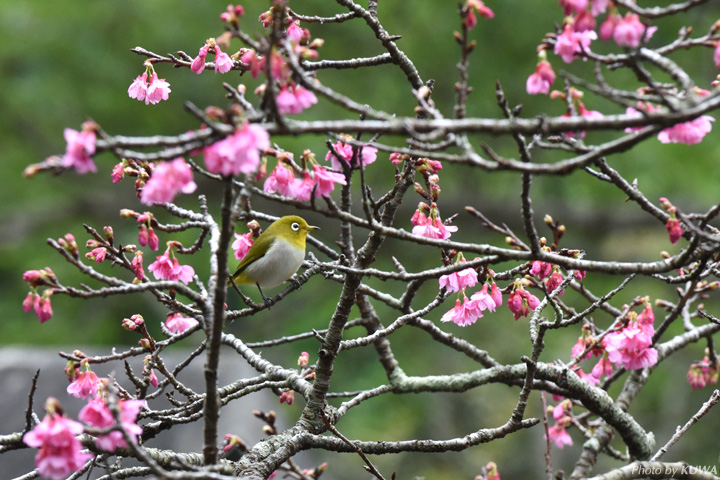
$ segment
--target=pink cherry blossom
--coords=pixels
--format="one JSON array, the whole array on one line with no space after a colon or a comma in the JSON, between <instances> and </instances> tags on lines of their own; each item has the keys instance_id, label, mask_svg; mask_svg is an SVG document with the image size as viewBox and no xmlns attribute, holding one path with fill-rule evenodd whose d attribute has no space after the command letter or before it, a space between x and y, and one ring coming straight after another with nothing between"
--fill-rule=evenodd
<instances>
[{"instance_id":1,"label":"pink cherry blossom","mask_svg":"<svg viewBox=\"0 0 720 480\"><path fill-rule=\"evenodd\" d=\"M526 90L528 94L548 94L550 90L550 86L554 83L556 76L549 62L542 60L536 66L535 72L529 76L526 82Z\"/></svg>"},{"instance_id":2,"label":"pink cherry blossom","mask_svg":"<svg viewBox=\"0 0 720 480\"><path fill-rule=\"evenodd\" d=\"M578 102L578 112L580 116L586 118L590 119L594 119L603 118L604 116L601 112L593 110L588 110L582 102ZM574 138L576 133L572 131L568 131L563 134L567 137ZM585 130L580 132L580 137L584 138L586 134ZM569 111L562 116L570 118L571 116Z\"/></svg>"},{"instance_id":3,"label":"pink cherry blossom","mask_svg":"<svg viewBox=\"0 0 720 480\"><path fill-rule=\"evenodd\" d=\"M594 16L598 16L606 11L610 0L591 0L591 14Z\"/></svg>"},{"instance_id":4,"label":"pink cherry blossom","mask_svg":"<svg viewBox=\"0 0 720 480\"><path fill-rule=\"evenodd\" d=\"M141 75L140 75L133 81L128 89L128 93L129 97L142 101L144 100L147 94L148 85L147 78L149 73L145 72Z\"/></svg>"},{"instance_id":5,"label":"pink cherry blossom","mask_svg":"<svg viewBox=\"0 0 720 480\"><path fill-rule=\"evenodd\" d=\"M516 321L522 316L525 317L533 310L539 306L539 302L538 298L521 287L517 287L510 295L508 299L508 307L514 315Z\"/></svg>"},{"instance_id":6,"label":"pink cherry blossom","mask_svg":"<svg viewBox=\"0 0 720 480\"><path fill-rule=\"evenodd\" d=\"M195 191L197 187L193 179L193 174L191 169L184 159L179 157L169 162L166 162L156 165L149 180L146 183L140 196L140 201L148 206L157 203L172 202L177 193L189 194Z\"/></svg>"},{"instance_id":7,"label":"pink cherry blossom","mask_svg":"<svg viewBox=\"0 0 720 480\"><path fill-rule=\"evenodd\" d=\"M312 195L313 189L315 189L315 179L309 171L305 170L303 172L303 180L297 179L295 181L295 198L300 201L307 201L311 199Z\"/></svg>"},{"instance_id":8,"label":"pink cherry blossom","mask_svg":"<svg viewBox=\"0 0 720 480\"><path fill-rule=\"evenodd\" d=\"M415 235L433 239L446 239L450 237L452 233L458 230L457 226L445 226L439 218L431 219L433 218L427 218L425 223L419 224L413 227L412 232Z\"/></svg>"},{"instance_id":9,"label":"pink cherry blossom","mask_svg":"<svg viewBox=\"0 0 720 480\"><path fill-rule=\"evenodd\" d=\"M28 446L41 449L35 457L35 464L41 476L55 480L65 479L68 475L82 468L87 461L93 458L92 454L81 452L83 446L76 437L83 432L83 426L79 423L55 413L49 413L41 422L23 436L23 442Z\"/></svg>"},{"instance_id":10,"label":"pink cherry blossom","mask_svg":"<svg viewBox=\"0 0 720 480\"><path fill-rule=\"evenodd\" d=\"M239 234L235 233L235 239L231 247L233 250L235 259L242 260L247 254L254 242L252 238L252 232L249 232L245 234Z\"/></svg>"},{"instance_id":11,"label":"pink cherry blossom","mask_svg":"<svg viewBox=\"0 0 720 480\"><path fill-rule=\"evenodd\" d=\"M567 63L571 63L583 51L589 51L590 43L597 38L597 34L593 31L575 32L571 25L566 25L562 33L556 37L556 42L554 48L554 53L558 55Z\"/></svg>"},{"instance_id":12,"label":"pink cherry blossom","mask_svg":"<svg viewBox=\"0 0 720 480\"><path fill-rule=\"evenodd\" d=\"M608 357L603 355L600 358L597 364L593 368L591 372L592 376L600 380L604 374L607 378L612 374L613 370L613 366Z\"/></svg>"},{"instance_id":13,"label":"pink cherry blossom","mask_svg":"<svg viewBox=\"0 0 720 480\"><path fill-rule=\"evenodd\" d=\"M551 263L540 261L533 261L530 270L530 274L536 276L541 280L543 279L552 273L553 267Z\"/></svg>"},{"instance_id":14,"label":"pink cherry blossom","mask_svg":"<svg viewBox=\"0 0 720 480\"><path fill-rule=\"evenodd\" d=\"M496 283L492 282L494 283L491 284L490 295L494 302L496 306L496 308L502 306L503 302L502 296L502 292L499 289Z\"/></svg>"},{"instance_id":15,"label":"pink cherry blossom","mask_svg":"<svg viewBox=\"0 0 720 480\"><path fill-rule=\"evenodd\" d=\"M689 145L701 142L705 135L711 131L712 127L712 123L715 119L712 116L704 115L687 122L677 124L662 131L657 135L661 143L684 143Z\"/></svg>"},{"instance_id":16,"label":"pink cherry blossom","mask_svg":"<svg viewBox=\"0 0 720 480\"><path fill-rule=\"evenodd\" d=\"M96 262L96 263L100 263L104 261L107 255L107 248L103 247L98 247L87 253L85 257Z\"/></svg>"},{"instance_id":17,"label":"pink cherry blossom","mask_svg":"<svg viewBox=\"0 0 720 480\"><path fill-rule=\"evenodd\" d=\"M559 3L563 9L565 15L570 15L573 13L579 13L587 10L589 5L589 0L559 0Z\"/></svg>"},{"instance_id":18,"label":"pink cherry blossom","mask_svg":"<svg viewBox=\"0 0 720 480\"><path fill-rule=\"evenodd\" d=\"M494 312L497 306L498 306L492 296L488 293L488 289L489 285L487 283L483 285L480 291L475 293L470 297L472 301L478 302L477 303L478 308L482 311L486 309L492 312Z\"/></svg>"},{"instance_id":19,"label":"pink cherry blossom","mask_svg":"<svg viewBox=\"0 0 720 480\"><path fill-rule=\"evenodd\" d=\"M194 58L190 68L194 73L199 74L205 69L206 58L209 50L209 45L205 43L199 50L198 55Z\"/></svg>"},{"instance_id":20,"label":"pink cherry blossom","mask_svg":"<svg viewBox=\"0 0 720 480\"><path fill-rule=\"evenodd\" d=\"M216 173L228 176L241 174L251 174L257 171L260 164L260 154L270 147L269 135L266 130L257 125L246 123L243 127L227 137L206 147L204 151L204 158L207 169L212 173Z\"/></svg>"},{"instance_id":21,"label":"pink cherry blossom","mask_svg":"<svg viewBox=\"0 0 720 480\"><path fill-rule=\"evenodd\" d=\"M477 301L474 301L465 296L462 302L458 299L453 309L445 313L441 318L442 323L451 321L460 326L469 326L476 322L478 318L482 317L482 310Z\"/></svg>"},{"instance_id":22,"label":"pink cherry blossom","mask_svg":"<svg viewBox=\"0 0 720 480\"><path fill-rule=\"evenodd\" d=\"M564 425L557 424L553 426L549 427L547 435L557 448L561 449L567 446L572 446L573 444L572 439L565 429Z\"/></svg>"},{"instance_id":23,"label":"pink cherry blossom","mask_svg":"<svg viewBox=\"0 0 720 480\"><path fill-rule=\"evenodd\" d=\"M169 87L171 85L163 79L159 79L157 74L153 72L150 83L147 89L145 100L146 105L149 104L156 104L163 100L167 100L171 91Z\"/></svg>"},{"instance_id":24,"label":"pink cherry blossom","mask_svg":"<svg viewBox=\"0 0 720 480\"><path fill-rule=\"evenodd\" d=\"M720 69L720 41L714 51L714 57L713 55L714 62L717 68Z\"/></svg>"},{"instance_id":25,"label":"pink cherry blossom","mask_svg":"<svg viewBox=\"0 0 720 480\"><path fill-rule=\"evenodd\" d=\"M42 297L38 297L37 301L33 304L34 311L38 317L41 323L43 323L51 318L53 314L50 297L44 293Z\"/></svg>"},{"instance_id":26,"label":"pink cherry blossom","mask_svg":"<svg viewBox=\"0 0 720 480\"><path fill-rule=\"evenodd\" d=\"M241 5L237 5L229 4L226 9L226 11L220 14L220 18L223 22L232 23L237 22L239 18L244 15L244 9Z\"/></svg>"},{"instance_id":27,"label":"pink cherry blossom","mask_svg":"<svg viewBox=\"0 0 720 480\"><path fill-rule=\"evenodd\" d=\"M254 50L250 49L241 55L240 59L243 64L247 66L253 78L257 78L261 71L264 71L265 67L265 57L257 56Z\"/></svg>"},{"instance_id":28,"label":"pink cherry blossom","mask_svg":"<svg viewBox=\"0 0 720 480\"><path fill-rule=\"evenodd\" d=\"M600 36L602 40L606 41L613 37L614 31L618 23L622 20L621 16L615 13L609 13L605 20L601 25L599 30Z\"/></svg>"},{"instance_id":29,"label":"pink cherry blossom","mask_svg":"<svg viewBox=\"0 0 720 480\"><path fill-rule=\"evenodd\" d=\"M669 235L669 238L672 244L675 244L681 238L683 234L683 230L677 218L671 218L667 220L665 227Z\"/></svg>"},{"instance_id":30,"label":"pink cherry blossom","mask_svg":"<svg viewBox=\"0 0 720 480\"><path fill-rule=\"evenodd\" d=\"M117 183L121 181L124 177L125 175L123 162L118 162L113 168L111 174L112 181L113 183Z\"/></svg>"},{"instance_id":31,"label":"pink cherry blossom","mask_svg":"<svg viewBox=\"0 0 720 480\"><path fill-rule=\"evenodd\" d=\"M217 44L214 48L215 54L215 73L219 72L222 74L226 73L232 69L234 65L233 61L226 53L221 51Z\"/></svg>"},{"instance_id":32,"label":"pink cherry blossom","mask_svg":"<svg viewBox=\"0 0 720 480\"><path fill-rule=\"evenodd\" d=\"M29 313L33 309L34 305L41 298L38 294L33 292L29 292L26 297L23 301L22 306L24 312Z\"/></svg>"},{"instance_id":33,"label":"pink cherry blossom","mask_svg":"<svg viewBox=\"0 0 720 480\"><path fill-rule=\"evenodd\" d=\"M279 161L278 164L265 181L263 189L266 193L278 193L286 197L295 198L296 194L296 186L294 172L291 168Z\"/></svg>"},{"instance_id":34,"label":"pink cherry blossom","mask_svg":"<svg viewBox=\"0 0 720 480\"><path fill-rule=\"evenodd\" d=\"M563 281L563 278L561 273L557 271L554 271L547 280L546 285L547 292L551 293L555 291ZM564 289L557 294L559 295L564 295Z\"/></svg>"},{"instance_id":35,"label":"pink cherry blossom","mask_svg":"<svg viewBox=\"0 0 720 480\"><path fill-rule=\"evenodd\" d=\"M66 168L73 167L78 173L83 174L90 172L96 172L97 168L91 157L95 153L95 149L96 136L94 131L86 130L80 132L66 127L64 130L64 137L67 143L66 148L66 152L62 158L62 166Z\"/></svg>"},{"instance_id":36,"label":"pink cherry blossom","mask_svg":"<svg viewBox=\"0 0 720 480\"><path fill-rule=\"evenodd\" d=\"M490 19L494 18L494 12L480 0L466 0L465 7L467 14L466 18L464 19L464 23L468 30L472 30L476 26L477 22L476 12L481 16Z\"/></svg>"},{"instance_id":37,"label":"pink cherry blossom","mask_svg":"<svg viewBox=\"0 0 720 480\"><path fill-rule=\"evenodd\" d=\"M76 378L67 388L67 393L78 398L87 398L90 394L94 394L97 390L97 385L99 380L96 374L90 370L86 370L79 373Z\"/></svg>"},{"instance_id":38,"label":"pink cherry blossom","mask_svg":"<svg viewBox=\"0 0 720 480\"><path fill-rule=\"evenodd\" d=\"M319 165L313 165L313 173L316 186L315 195L317 197L329 196L336 186L334 184L347 185L345 175L335 172L330 171Z\"/></svg>"},{"instance_id":39,"label":"pink cherry blossom","mask_svg":"<svg viewBox=\"0 0 720 480\"><path fill-rule=\"evenodd\" d=\"M105 401L100 397L96 397L87 404L79 413L78 418L85 423L90 426L98 428L106 428L114 425L117 423ZM128 434L134 442L137 436L142 434L142 428L135 423L138 415L145 403L145 400L122 400L117 403L120 410L121 426ZM113 430L109 434L103 435L99 435L96 440L97 447L105 451L112 452L117 448L122 448L128 446L122 434L119 430Z\"/></svg>"},{"instance_id":40,"label":"pink cherry blossom","mask_svg":"<svg viewBox=\"0 0 720 480\"><path fill-rule=\"evenodd\" d=\"M131 266L135 274L137 279L142 281L144 276L143 261L143 255L142 251L136 251L132 261L131 262Z\"/></svg>"},{"instance_id":41,"label":"pink cherry blossom","mask_svg":"<svg viewBox=\"0 0 720 480\"><path fill-rule=\"evenodd\" d=\"M618 45L622 47L638 48L642 42L646 42L650 39L657 29L657 27L646 27L639 19L638 15L628 12L623 18L618 19L613 30L613 38Z\"/></svg>"},{"instance_id":42,"label":"pink cherry blossom","mask_svg":"<svg viewBox=\"0 0 720 480\"><path fill-rule=\"evenodd\" d=\"M187 285L192 279L195 273L193 267L188 265L180 265L178 260L175 258L170 259L170 250L168 249L163 255L156 257L156 261L152 263L148 266L148 270L153 273L156 279L160 280L179 281Z\"/></svg>"},{"instance_id":43,"label":"pink cherry blossom","mask_svg":"<svg viewBox=\"0 0 720 480\"><path fill-rule=\"evenodd\" d=\"M196 319L188 317L184 317L179 313L173 313L167 317L165 324L168 330L174 334L178 334L182 333L191 328L195 327L199 323Z\"/></svg>"},{"instance_id":44,"label":"pink cherry blossom","mask_svg":"<svg viewBox=\"0 0 720 480\"><path fill-rule=\"evenodd\" d=\"M472 287L477 284L477 272L472 268L468 268L445 275L439 276L439 287L449 292L459 292L469 287ZM462 260L460 261L464 263L466 261Z\"/></svg>"},{"instance_id":45,"label":"pink cherry blossom","mask_svg":"<svg viewBox=\"0 0 720 480\"><path fill-rule=\"evenodd\" d=\"M616 365L631 370L639 369L654 365L657 361L657 357L658 353L656 349L651 347L652 343L652 327L648 328L640 328L636 323L631 323L620 331L608 334L605 338L605 347L609 360Z\"/></svg>"},{"instance_id":46,"label":"pink cherry blossom","mask_svg":"<svg viewBox=\"0 0 720 480\"><path fill-rule=\"evenodd\" d=\"M340 161L331 150L326 154L325 161L331 161L332 168L339 171L343 171L343 164L355 168L359 168L359 160L362 155L362 164L366 166L376 161L378 148L368 146L364 146L358 149L356 158L354 160L353 157L354 149L352 145L345 143L341 141L337 141L333 147L340 158ZM341 159L343 163L340 162Z\"/></svg>"},{"instance_id":47,"label":"pink cherry blossom","mask_svg":"<svg viewBox=\"0 0 720 480\"><path fill-rule=\"evenodd\" d=\"M310 36L310 32L306 29L300 28L299 22L295 20L291 20L288 25L286 29L286 33L288 37L295 41L296 43L300 43L303 39L308 40Z\"/></svg>"},{"instance_id":48,"label":"pink cherry blossom","mask_svg":"<svg viewBox=\"0 0 720 480\"><path fill-rule=\"evenodd\" d=\"M589 11L585 10L578 13L573 23L573 30L577 32L594 31L596 27L596 21L593 15Z\"/></svg>"}]
</instances>

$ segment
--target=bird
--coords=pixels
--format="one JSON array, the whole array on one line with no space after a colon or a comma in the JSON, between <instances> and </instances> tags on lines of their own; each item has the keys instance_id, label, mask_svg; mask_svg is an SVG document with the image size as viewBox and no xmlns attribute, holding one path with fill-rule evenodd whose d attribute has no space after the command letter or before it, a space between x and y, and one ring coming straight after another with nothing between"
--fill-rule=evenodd
<instances>
[{"instance_id":1,"label":"bird","mask_svg":"<svg viewBox=\"0 0 720 480\"><path fill-rule=\"evenodd\" d=\"M256 284L265 304L269 309L271 304L269 299L264 295L262 288L270 288L278 286L290 279L297 271L304 260L306 247L306 237L311 231L319 230L319 227L309 225L305 219L295 215L281 217L275 221L257 238L228 281L228 285Z\"/></svg>"}]
</instances>

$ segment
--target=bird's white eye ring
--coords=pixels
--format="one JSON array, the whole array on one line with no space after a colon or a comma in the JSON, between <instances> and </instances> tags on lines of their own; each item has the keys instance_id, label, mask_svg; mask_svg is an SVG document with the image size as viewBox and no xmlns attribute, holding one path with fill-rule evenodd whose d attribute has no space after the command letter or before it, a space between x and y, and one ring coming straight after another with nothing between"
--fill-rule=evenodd
<instances>
[{"instance_id":1,"label":"bird's white eye ring","mask_svg":"<svg viewBox=\"0 0 720 480\"><path fill-rule=\"evenodd\" d=\"M299 231L300 227L300 226L297 222L293 222L291 225L291 229L296 232Z\"/></svg>"}]
</instances>

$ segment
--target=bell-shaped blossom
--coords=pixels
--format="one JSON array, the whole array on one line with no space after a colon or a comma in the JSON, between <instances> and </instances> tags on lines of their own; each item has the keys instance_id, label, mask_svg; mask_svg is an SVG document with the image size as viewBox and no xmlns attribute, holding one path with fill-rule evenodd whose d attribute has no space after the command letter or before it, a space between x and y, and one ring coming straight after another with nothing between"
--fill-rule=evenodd
<instances>
[{"instance_id":1,"label":"bell-shaped blossom","mask_svg":"<svg viewBox=\"0 0 720 480\"><path fill-rule=\"evenodd\" d=\"M715 119L711 116L707 115L703 115L690 121L678 124L663 130L658 135L658 139L662 143L682 143L690 145L701 142L705 136L712 130L712 123Z\"/></svg>"},{"instance_id":2,"label":"bell-shaped blossom","mask_svg":"<svg viewBox=\"0 0 720 480\"><path fill-rule=\"evenodd\" d=\"M128 89L128 93L129 97L141 101L145 100L147 93L148 85L147 78L149 73L145 72L141 75L138 75L134 81L133 81Z\"/></svg>"},{"instance_id":3,"label":"bell-shaped blossom","mask_svg":"<svg viewBox=\"0 0 720 480\"><path fill-rule=\"evenodd\" d=\"M299 85L285 86L284 84L276 97L276 103L279 113L284 114L298 114L318 102L317 98L313 92Z\"/></svg>"},{"instance_id":4,"label":"bell-shaped blossom","mask_svg":"<svg viewBox=\"0 0 720 480\"><path fill-rule=\"evenodd\" d=\"M589 5L589 0L558 0L561 6L565 15L570 15L574 13L579 13L583 12L587 10Z\"/></svg>"},{"instance_id":5,"label":"bell-shaped blossom","mask_svg":"<svg viewBox=\"0 0 720 480\"><path fill-rule=\"evenodd\" d=\"M210 172L229 176L241 174L251 174L257 171L260 164L260 154L270 147L269 135L266 130L257 125L247 123L231 135L205 148L204 153L205 165Z\"/></svg>"},{"instance_id":6,"label":"bell-shaped blossom","mask_svg":"<svg viewBox=\"0 0 720 480\"><path fill-rule=\"evenodd\" d=\"M498 305L492 295L488 293L489 284L484 284L480 291L475 293L470 297L472 301L476 302L481 311L488 310L494 312Z\"/></svg>"},{"instance_id":7,"label":"bell-shaped blossom","mask_svg":"<svg viewBox=\"0 0 720 480\"><path fill-rule=\"evenodd\" d=\"M153 72L147 90L145 97L145 104L156 104L163 100L167 100L171 91L170 84L163 79L158 78L157 73Z\"/></svg>"},{"instance_id":8,"label":"bell-shaped blossom","mask_svg":"<svg viewBox=\"0 0 720 480\"><path fill-rule=\"evenodd\" d=\"M502 293L495 282L494 281L491 285L490 291L490 295L494 302L496 306L496 308L502 306L503 302L502 295Z\"/></svg>"},{"instance_id":9,"label":"bell-shaped blossom","mask_svg":"<svg viewBox=\"0 0 720 480\"><path fill-rule=\"evenodd\" d=\"M445 275L439 276L439 287L449 292L460 292L466 288L475 286L478 282L476 269L472 268L468 268Z\"/></svg>"},{"instance_id":10,"label":"bell-shaped blossom","mask_svg":"<svg viewBox=\"0 0 720 480\"><path fill-rule=\"evenodd\" d=\"M573 25L573 30L577 32L594 31L596 27L596 21L594 17L589 11L585 10L577 14L574 20Z\"/></svg>"},{"instance_id":11,"label":"bell-shaped blossom","mask_svg":"<svg viewBox=\"0 0 720 480\"><path fill-rule=\"evenodd\" d=\"M606 11L610 0L591 0L591 15L596 16L600 15Z\"/></svg>"},{"instance_id":12,"label":"bell-shaped blossom","mask_svg":"<svg viewBox=\"0 0 720 480\"><path fill-rule=\"evenodd\" d=\"M254 50L250 49L241 55L240 59L243 64L249 69L253 78L257 78L261 72L265 69L265 57L257 56Z\"/></svg>"},{"instance_id":13,"label":"bell-shaped blossom","mask_svg":"<svg viewBox=\"0 0 720 480\"><path fill-rule=\"evenodd\" d=\"M714 57L713 55L714 62L717 68L720 69L720 41L714 51Z\"/></svg>"},{"instance_id":14,"label":"bell-shaped blossom","mask_svg":"<svg viewBox=\"0 0 720 480\"><path fill-rule=\"evenodd\" d=\"M465 7L467 14L463 21L468 30L472 30L477 24L477 18L476 13L481 16L490 19L494 18L494 12L480 0L466 0Z\"/></svg>"},{"instance_id":15,"label":"bell-shaped blossom","mask_svg":"<svg viewBox=\"0 0 720 480\"><path fill-rule=\"evenodd\" d=\"M564 62L571 63L576 59L581 52L590 50L589 48L592 41L597 39L597 35L594 31L588 30L589 31L576 32L571 25L566 25L562 33L556 37L556 42L554 48L554 53L562 58Z\"/></svg>"},{"instance_id":16,"label":"bell-shaped blossom","mask_svg":"<svg viewBox=\"0 0 720 480\"><path fill-rule=\"evenodd\" d=\"M546 285L546 289L549 294L555 291L563 281L562 275L559 271L555 270L548 278ZM564 295L564 289L557 294L559 295Z\"/></svg>"},{"instance_id":17,"label":"bell-shaped blossom","mask_svg":"<svg viewBox=\"0 0 720 480\"><path fill-rule=\"evenodd\" d=\"M457 231L459 227L453 226L447 226L442 223L437 213L432 213L429 217L419 209L412 215L411 222L414 226L411 232L415 235L433 239L446 239L450 237L452 232L453 233ZM432 207L434 212L436 212L436 207Z\"/></svg>"},{"instance_id":18,"label":"bell-shaped blossom","mask_svg":"<svg viewBox=\"0 0 720 480\"><path fill-rule=\"evenodd\" d=\"M567 432L564 425L557 424L548 428L547 437L554 443L557 448L561 449L567 446L572 446L573 444L572 438L570 436Z\"/></svg>"},{"instance_id":19,"label":"bell-shaped blossom","mask_svg":"<svg viewBox=\"0 0 720 480\"><path fill-rule=\"evenodd\" d=\"M294 172L291 168L279 161L276 167L267 178L264 183L263 190L268 193L278 193L286 197L295 198L296 194L296 186Z\"/></svg>"},{"instance_id":20,"label":"bell-shaped blossom","mask_svg":"<svg viewBox=\"0 0 720 480\"><path fill-rule=\"evenodd\" d=\"M618 332L613 332L607 335L604 340L606 352L610 361L616 365L631 370L640 369L654 365L657 361L658 353L656 349L651 347L652 343L652 326L648 327L642 327L632 321L630 324Z\"/></svg>"},{"instance_id":21,"label":"bell-shaped blossom","mask_svg":"<svg viewBox=\"0 0 720 480\"><path fill-rule=\"evenodd\" d=\"M529 76L526 82L526 90L528 94L548 94L551 86L554 83L556 76L549 62L542 60L536 66L535 72Z\"/></svg>"},{"instance_id":22,"label":"bell-shaped blossom","mask_svg":"<svg viewBox=\"0 0 720 480\"><path fill-rule=\"evenodd\" d=\"M295 198L300 201L308 201L311 199L313 190L314 190L316 184L312 174L308 170L303 170L303 179L295 179Z\"/></svg>"},{"instance_id":23,"label":"bell-shaped blossom","mask_svg":"<svg viewBox=\"0 0 720 480\"><path fill-rule=\"evenodd\" d=\"M67 388L67 393L78 398L82 398L84 399L91 395L96 393L99 379L95 373L89 370L87 370L79 373L75 379Z\"/></svg>"},{"instance_id":24,"label":"bell-shaped blossom","mask_svg":"<svg viewBox=\"0 0 720 480\"><path fill-rule=\"evenodd\" d=\"M187 285L192 279L195 273L193 267L188 265L180 265L177 258L170 258L170 250L168 249L163 255L156 257L156 261L152 263L148 266L148 270L153 273L156 279L160 280L179 281Z\"/></svg>"},{"instance_id":25,"label":"bell-shaped blossom","mask_svg":"<svg viewBox=\"0 0 720 480\"><path fill-rule=\"evenodd\" d=\"M309 40L310 36L309 30L301 28L297 20L291 20L288 24L286 29L286 33L288 37L298 43Z\"/></svg>"},{"instance_id":26,"label":"bell-shaped blossom","mask_svg":"<svg viewBox=\"0 0 720 480\"><path fill-rule=\"evenodd\" d=\"M226 73L232 69L234 65L232 60L227 53L221 51L217 44L214 48L215 54L215 73L219 72L222 74Z\"/></svg>"},{"instance_id":27,"label":"bell-shaped blossom","mask_svg":"<svg viewBox=\"0 0 720 480\"><path fill-rule=\"evenodd\" d=\"M611 362L607 356L603 355L600 358L597 364L593 368L591 372L592 376L600 380L604 374L607 378L612 374L613 370L613 366Z\"/></svg>"},{"instance_id":28,"label":"bell-shaped blossom","mask_svg":"<svg viewBox=\"0 0 720 480\"><path fill-rule=\"evenodd\" d=\"M231 247L233 250L235 259L242 260L247 254L254 242L252 238L252 232L249 232L245 234L239 234L235 233L235 239Z\"/></svg>"},{"instance_id":29,"label":"bell-shaped blossom","mask_svg":"<svg viewBox=\"0 0 720 480\"><path fill-rule=\"evenodd\" d=\"M189 329L195 327L199 323L196 319L182 316L182 314L178 313L173 313L168 316L165 323L166 326L169 331L175 334L179 334L184 332Z\"/></svg>"},{"instance_id":30,"label":"bell-shaped blossom","mask_svg":"<svg viewBox=\"0 0 720 480\"><path fill-rule=\"evenodd\" d=\"M66 147L66 151L62 158L62 166L66 168L74 168L78 173L83 174L90 172L96 172L97 168L92 159L92 155L97 151L95 146L96 138L95 131L85 130L79 132L67 127L64 131L64 137L67 143Z\"/></svg>"},{"instance_id":31,"label":"bell-shaped blossom","mask_svg":"<svg viewBox=\"0 0 720 480\"><path fill-rule=\"evenodd\" d=\"M78 418L85 423L90 426L98 428L106 428L117 424L117 423L105 401L102 397L96 397L87 404L79 413ZM137 416L146 402L143 400L119 400L118 405L120 412L120 425L134 442L138 436L142 434L142 428L136 422ZM104 435L99 435L96 440L97 447L108 452L112 452L119 448L127 447L127 443L124 438L122 432L118 430L114 430L109 433Z\"/></svg>"},{"instance_id":32,"label":"bell-shaped blossom","mask_svg":"<svg viewBox=\"0 0 720 480\"><path fill-rule=\"evenodd\" d=\"M536 276L541 280L548 276L552 273L553 268L553 264L547 262L541 261L533 261L531 265L530 274Z\"/></svg>"},{"instance_id":33,"label":"bell-shaped blossom","mask_svg":"<svg viewBox=\"0 0 720 480\"><path fill-rule=\"evenodd\" d=\"M509 296L507 306L514 315L516 321L522 316L525 317L539 306L540 302L536 296L530 293L521 287L517 287Z\"/></svg>"},{"instance_id":34,"label":"bell-shaped blossom","mask_svg":"<svg viewBox=\"0 0 720 480\"><path fill-rule=\"evenodd\" d=\"M360 167L360 157L362 157L362 163L366 166L376 161L377 155L377 148L369 146L364 146L361 148L357 148L357 155L354 159L354 147L351 145L342 141L337 141L333 147L340 159L331 151L326 154L325 161L331 161L333 170L343 171L343 164L355 168Z\"/></svg>"},{"instance_id":35,"label":"bell-shaped blossom","mask_svg":"<svg viewBox=\"0 0 720 480\"><path fill-rule=\"evenodd\" d=\"M46 294L44 294L34 303L33 308L35 313L38 317L41 323L43 323L51 318L53 314L51 303L50 296Z\"/></svg>"},{"instance_id":36,"label":"bell-shaped blossom","mask_svg":"<svg viewBox=\"0 0 720 480\"><path fill-rule=\"evenodd\" d=\"M132 261L131 260L131 265L132 269L135 274L137 279L141 281L143 280L144 276L143 259L143 255L142 251L136 251Z\"/></svg>"},{"instance_id":37,"label":"bell-shaped blossom","mask_svg":"<svg viewBox=\"0 0 720 480\"><path fill-rule=\"evenodd\" d=\"M606 41L613 38L614 30L618 23L622 20L621 16L615 13L609 13L604 22L600 26L599 33L602 40Z\"/></svg>"},{"instance_id":38,"label":"bell-shaped blossom","mask_svg":"<svg viewBox=\"0 0 720 480\"><path fill-rule=\"evenodd\" d=\"M140 196L140 201L148 206L157 203L172 202L177 193L189 194L195 191L197 187L193 179L193 174L190 167L183 158L177 158L169 162L166 162L156 165L149 180L146 183Z\"/></svg>"},{"instance_id":39,"label":"bell-shaped blossom","mask_svg":"<svg viewBox=\"0 0 720 480\"><path fill-rule=\"evenodd\" d=\"M345 185L347 184L345 176L341 173L333 172L319 165L313 165L313 173L316 186L315 195L317 197L329 196L334 189L336 184Z\"/></svg>"},{"instance_id":40,"label":"bell-shaped blossom","mask_svg":"<svg viewBox=\"0 0 720 480\"><path fill-rule=\"evenodd\" d=\"M454 308L444 314L441 318L441 322L449 322L451 321L459 326L467 326L471 325L477 321L477 319L483 316L482 311L483 309L477 301L469 299L468 297L464 296L463 301L457 300Z\"/></svg>"},{"instance_id":41,"label":"bell-shaped blossom","mask_svg":"<svg viewBox=\"0 0 720 480\"><path fill-rule=\"evenodd\" d=\"M687 374L687 379L693 389L703 388L708 385L716 384L720 375L720 364L712 365L709 358L706 356L702 361L696 362L691 365Z\"/></svg>"},{"instance_id":42,"label":"bell-shaped blossom","mask_svg":"<svg viewBox=\"0 0 720 480\"><path fill-rule=\"evenodd\" d=\"M55 480L62 480L72 473L81 469L87 461L93 458L92 454L81 452L83 446L76 436L83 432L83 426L79 423L56 413L49 413L41 422L23 436L23 442L28 446L40 449L35 458L35 464L41 476Z\"/></svg>"},{"instance_id":43,"label":"bell-shaped blossom","mask_svg":"<svg viewBox=\"0 0 720 480\"><path fill-rule=\"evenodd\" d=\"M206 42L199 50L198 55L194 58L190 68L194 73L199 74L205 69L206 58L209 50L209 46Z\"/></svg>"},{"instance_id":44,"label":"bell-shaped blossom","mask_svg":"<svg viewBox=\"0 0 720 480\"><path fill-rule=\"evenodd\" d=\"M628 12L625 16L617 20L613 30L613 38L618 45L622 47L638 48L643 43L648 41L658 28L654 26L648 28L640 21L638 15Z\"/></svg>"}]
</instances>

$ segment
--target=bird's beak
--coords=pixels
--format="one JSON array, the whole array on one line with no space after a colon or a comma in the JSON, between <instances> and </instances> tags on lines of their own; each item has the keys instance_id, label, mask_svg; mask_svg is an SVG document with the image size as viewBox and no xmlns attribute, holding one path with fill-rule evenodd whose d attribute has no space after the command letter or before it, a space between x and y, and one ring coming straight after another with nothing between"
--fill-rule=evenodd
<instances>
[{"instance_id":1,"label":"bird's beak","mask_svg":"<svg viewBox=\"0 0 720 480\"><path fill-rule=\"evenodd\" d=\"M310 226L306 227L308 231L320 230L320 227L314 226L312 226L308 225Z\"/></svg>"}]
</instances>

